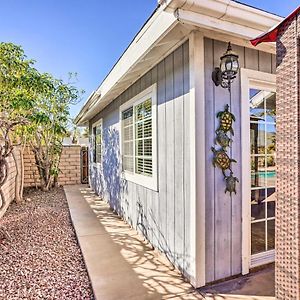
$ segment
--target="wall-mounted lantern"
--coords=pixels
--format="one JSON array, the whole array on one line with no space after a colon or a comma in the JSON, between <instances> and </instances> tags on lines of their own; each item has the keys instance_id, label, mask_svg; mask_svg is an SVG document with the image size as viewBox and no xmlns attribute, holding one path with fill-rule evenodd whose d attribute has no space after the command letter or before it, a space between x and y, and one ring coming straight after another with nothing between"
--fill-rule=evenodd
<instances>
[{"instance_id":1,"label":"wall-mounted lantern","mask_svg":"<svg viewBox=\"0 0 300 300\"><path fill-rule=\"evenodd\" d=\"M236 77L237 74L239 69L238 55L232 50L231 44L229 41L227 50L224 54L220 59L220 67L216 67L212 74L212 79L216 86L222 85L220 87L227 88L230 92L231 84Z\"/></svg>"}]
</instances>

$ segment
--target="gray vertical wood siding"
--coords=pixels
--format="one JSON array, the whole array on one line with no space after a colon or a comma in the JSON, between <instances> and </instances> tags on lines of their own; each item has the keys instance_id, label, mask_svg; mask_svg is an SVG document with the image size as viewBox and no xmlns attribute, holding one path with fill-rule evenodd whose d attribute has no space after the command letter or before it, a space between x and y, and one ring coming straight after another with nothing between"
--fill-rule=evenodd
<instances>
[{"instance_id":1,"label":"gray vertical wood siding","mask_svg":"<svg viewBox=\"0 0 300 300\"><path fill-rule=\"evenodd\" d=\"M109 202L112 208L118 212L125 220L144 235L157 248L164 252L173 264L182 270L185 274L189 275L190 259L189 220L190 194L189 181L190 175L189 162L189 57L188 41L172 53L136 82L100 113L90 121L90 133L92 124L101 118L103 119L103 168L99 169L91 164L90 171L90 182L93 188ZM129 181L121 180L119 109L121 105L154 83L157 83L157 136L158 158L158 193Z\"/></svg>"},{"instance_id":2,"label":"gray vertical wood siding","mask_svg":"<svg viewBox=\"0 0 300 300\"><path fill-rule=\"evenodd\" d=\"M242 201L241 182L242 176L241 153L241 100L241 84L239 75L233 83L231 96L226 90L219 87L215 87L211 79L211 75L214 68L219 65L220 57L227 49L227 44L216 40L205 39L205 86L206 108L206 180L207 184L206 193L206 233L205 237L206 247L206 282L210 282L232 276L241 273L242 261ZM230 104L232 111L236 117L236 121L234 124L234 130L233 145L231 153L233 158L237 160L237 164L233 164L233 170L235 175L241 180L237 187L237 193L230 198L229 193L225 195L224 191L225 187L221 171L212 167L212 157L211 146L214 146L215 131L218 125L216 114L224 109L224 104ZM271 73L275 73L275 56L270 54L251 49L233 45L233 49L239 54L240 67Z\"/></svg>"},{"instance_id":3,"label":"gray vertical wood siding","mask_svg":"<svg viewBox=\"0 0 300 300\"><path fill-rule=\"evenodd\" d=\"M103 168L91 167L90 178L92 187L109 202L112 208L150 241L153 246L165 253L172 263L188 276L190 272L190 200L190 144L189 111L190 106L189 87L189 53L188 42L186 42L148 72L95 117L90 122L90 130L93 123L102 118L104 147L103 152ZM241 273L242 261L242 204L241 181L242 177L241 152L241 84L239 75L234 82L231 95L224 89L214 86L210 76L214 68L219 65L219 58L226 51L227 43L205 38L205 89L206 105L205 109L206 127L205 143L206 147L206 212L205 238L206 256L205 266L207 283ZM156 82L157 84L157 132L158 166L158 193L129 181L121 180L119 109L121 105ZM231 197L224 193L225 188L221 170L213 168L211 146L214 146L215 131L218 125L216 115L228 102L237 120L234 125L234 143L230 154L239 162L233 165L233 171L240 181L237 187L237 194ZM275 74L275 56L270 54L251 49L233 45L234 50L238 53L241 67Z\"/></svg>"}]
</instances>

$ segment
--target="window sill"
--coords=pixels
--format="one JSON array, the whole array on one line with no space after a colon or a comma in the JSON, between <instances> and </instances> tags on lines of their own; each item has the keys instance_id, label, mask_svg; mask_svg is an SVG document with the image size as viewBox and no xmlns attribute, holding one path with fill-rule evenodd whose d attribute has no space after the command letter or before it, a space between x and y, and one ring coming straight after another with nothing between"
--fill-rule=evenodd
<instances>
[{"instance_id":1,"label":"window sill","mask_svg":"<svg viewBox=\"0 0 300 300\"><path fill-rule=\"evenodd\" d=\"M138 185L142 186L146 188L154 191L158 191L157 177L156 176L150 177L142 175L136 174L131 173L123 171L122 174L122 179L132 182Z\"/></svg>"}]
</instances>

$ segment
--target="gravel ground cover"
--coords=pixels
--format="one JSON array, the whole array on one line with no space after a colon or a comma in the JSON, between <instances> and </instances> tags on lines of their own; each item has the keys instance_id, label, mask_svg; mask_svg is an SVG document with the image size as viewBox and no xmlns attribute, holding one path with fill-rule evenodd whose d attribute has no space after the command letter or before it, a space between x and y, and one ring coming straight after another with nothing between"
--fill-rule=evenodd
<instances>
[{"instance_id":1,"label":"gravel ground cover","mask_svg":"<svg viewBox=\"0 0 300 300\"><path fill-rule=\"evenodd\" d=\"M24 196L26 203L19 205L13 203L8 211L0 221L0 227L5 228L9 236L7 239L0 235L0 299L18 300L23 299L66 299L70 300L77 299L94 299L90 283L70 217L67 203L63 189L59 188L46 193L33 189L27 190Z\"/></svg>"}]
</instances>

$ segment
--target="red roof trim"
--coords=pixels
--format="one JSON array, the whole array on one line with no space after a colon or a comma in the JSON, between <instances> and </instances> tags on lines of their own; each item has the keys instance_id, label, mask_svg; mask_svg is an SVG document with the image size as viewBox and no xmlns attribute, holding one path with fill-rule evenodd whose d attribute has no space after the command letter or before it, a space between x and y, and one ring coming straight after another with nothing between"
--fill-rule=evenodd
<instances>
[{"instance_id":1,"label":"red roof trim","mask_svg":"<svg viewBox=\"0 0 300 300\"><path fill-rule=\"evenodd\" d=\"M274 27L270 29L271 30L250 41L254 47L261 43L266 42L276 42L278 34L278 32L281 26L291 19L300 12L300 5L296 10L291 13L290 15L277 25Z\"/></svg>"}]
</instances>

